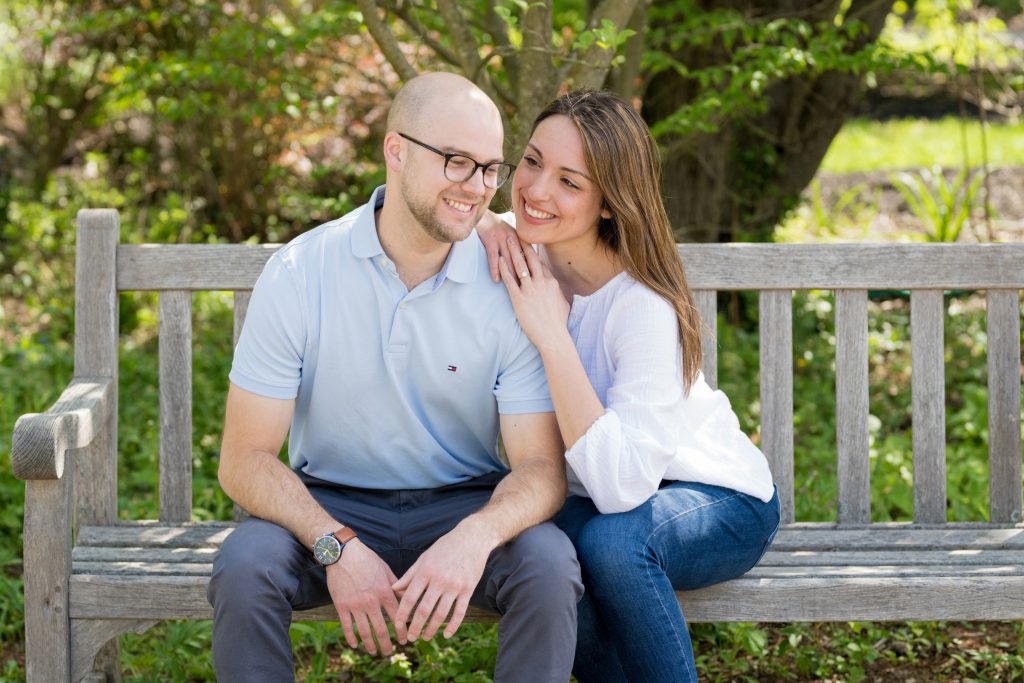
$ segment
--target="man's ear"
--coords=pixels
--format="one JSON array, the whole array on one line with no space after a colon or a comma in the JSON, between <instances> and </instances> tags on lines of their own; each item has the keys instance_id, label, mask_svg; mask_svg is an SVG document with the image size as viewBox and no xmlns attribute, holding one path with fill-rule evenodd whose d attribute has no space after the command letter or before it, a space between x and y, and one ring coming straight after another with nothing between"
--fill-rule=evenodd
<instances>
[{"instance_id":1,"label":"man's ear","mask_svg":"<svg viewBox=\"0 0 1024 683\"><path fill-rule=\"evenodd\" d=\"M386 165L388 169L396 172L400 171L404 160L404 155L402 149L402 139L395 131L391 131L386 134L383 143L383 152Z\"/></svg>"}]
</instances>

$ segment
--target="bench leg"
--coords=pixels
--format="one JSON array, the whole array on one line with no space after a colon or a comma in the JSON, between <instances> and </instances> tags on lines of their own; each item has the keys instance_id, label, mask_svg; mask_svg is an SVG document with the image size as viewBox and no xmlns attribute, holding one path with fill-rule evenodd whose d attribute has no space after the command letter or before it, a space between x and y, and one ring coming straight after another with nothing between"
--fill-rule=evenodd
<instances>
[{"instance_id":1,"label":"bench leg","mask_svg":"<svg viewBox=\"0 0 1024 683\"><path fill-rule=\"evenodd\" d=\"M55 480L26 480L23 538L24 564L24 614L26 638L26 677L28 683L59 683L71 680L70 657L71 642L68 591L71 560L71 503L69 475Z\"/></svg>"},{"instance_id":2,"label":"bench leg","mask_svg":"<svg viewBox=\"0 0 1024 683\"><path fill-rule=\"evenodd\" d=\"M71 680L86 682L120 683L120 656L118 636L129 632L142 633L158 622L150 620L137 620L125 619L109 620L74 619L71 625L72 654L71 661Z\"/></svg>"}]
</instances>

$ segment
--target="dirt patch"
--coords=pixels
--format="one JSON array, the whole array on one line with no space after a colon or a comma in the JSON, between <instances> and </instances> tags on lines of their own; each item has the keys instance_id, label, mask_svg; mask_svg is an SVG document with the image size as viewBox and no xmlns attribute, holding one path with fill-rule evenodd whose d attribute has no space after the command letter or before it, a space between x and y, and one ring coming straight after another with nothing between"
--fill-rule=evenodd
<instances>
[{"instance_id":1,"label":"dirt patch","mask_svg":"<svg viewBox=\"0 0 1024 683\"><path fill-rule=\"evenodd\" d=\"M810 220L813 229L830 231L844 241L884 241L905 239L909 236L925 239L928 233L926 222L915 213L892 181L893 172L879 171L867 173L831 174L822 172L816 177L817 183L806 190L804 213ZM993 169L977 191L969 219L960 233L958 242L1024 242L1024 166ZM946 187L954 185L957 169L943 171ZM985 204L990 208L986 217Z\"/></svg>"}]
</instances>

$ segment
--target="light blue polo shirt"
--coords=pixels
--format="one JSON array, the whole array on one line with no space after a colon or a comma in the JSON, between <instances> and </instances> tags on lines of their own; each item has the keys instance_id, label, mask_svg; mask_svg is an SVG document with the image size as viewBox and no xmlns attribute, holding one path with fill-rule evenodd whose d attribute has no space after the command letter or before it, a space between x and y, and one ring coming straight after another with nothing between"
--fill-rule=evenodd
<instances>
[{"instance_id":1,"label":"light blue polo shirt","mask_svg":"<svg viewBox=\"0 0 1024 683\"><path fill-rule=\"evenodd\" d=\"M375 190L368 204L300 236L272 255L254 288L229 379L244 390L272 398L297 400L289 438L290 463L315 477L345 485L381 489L432 488L507 469L497 454L498 415L553 411L540 356L519 326L505 289L488 278L485 252L475 232L453 246L441 272L408 292L381 246L375 227L374 210L383 204L384 186Z\"/></svg>"}]
</instances>

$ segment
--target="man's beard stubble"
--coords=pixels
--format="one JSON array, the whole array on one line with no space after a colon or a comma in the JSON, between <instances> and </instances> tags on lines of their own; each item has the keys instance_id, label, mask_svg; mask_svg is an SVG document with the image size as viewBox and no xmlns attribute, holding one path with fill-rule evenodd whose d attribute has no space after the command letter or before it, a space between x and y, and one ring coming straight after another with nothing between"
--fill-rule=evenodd
<instances>
[{"instance_id":1,"label":"man's beard stubble","mask_svg":"<svg viewBox=\"0 0 1024 683\"><path fill-rule=\"evenodd\" d=\"M438 242L452 244L468 237L468 231L465 236L457 238L452 235L450 230L439 219L433 200L420 200L416 198L409 188L403 176L401 187L402 196L410 213L420 225L427 235ZM472 228L478 223L481 216L476 216Z\"/></svg>"}]
</instances>

